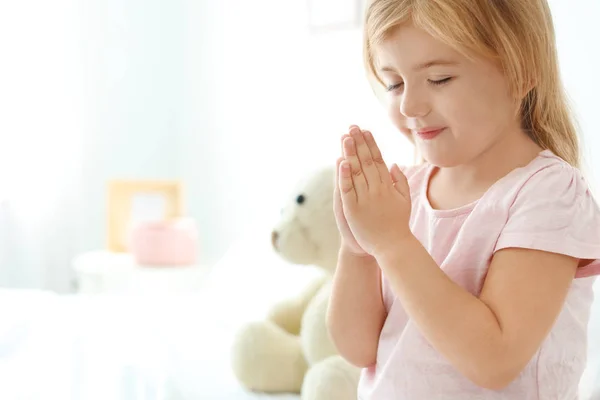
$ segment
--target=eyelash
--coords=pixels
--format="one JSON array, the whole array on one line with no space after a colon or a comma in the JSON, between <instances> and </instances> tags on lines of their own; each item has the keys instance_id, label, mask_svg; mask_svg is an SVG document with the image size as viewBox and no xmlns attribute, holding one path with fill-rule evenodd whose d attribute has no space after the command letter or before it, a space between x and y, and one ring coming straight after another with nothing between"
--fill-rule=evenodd
<instances>
[{"instance_id":1,"label":"eyelash","mask_svg":"<svg viewBox=\"0 0 600 400\"><path fill-rule=\"evenodd\" d=\"M439 80L428 80L429 83L435 86L440 86L445 84L449 82L452 78L453 77L449 77ZM392 91L397 89L404 83L400 83L398 84L390 85L387 87L387 91Z\"/></svg>"}]
</instances>

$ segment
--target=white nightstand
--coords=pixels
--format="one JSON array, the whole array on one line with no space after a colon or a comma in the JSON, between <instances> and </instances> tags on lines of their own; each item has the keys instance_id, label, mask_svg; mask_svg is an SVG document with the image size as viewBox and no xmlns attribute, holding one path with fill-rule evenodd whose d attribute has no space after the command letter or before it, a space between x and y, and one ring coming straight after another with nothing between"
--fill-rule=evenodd
<instances>
[{"instance_id":1,"label":"white nightstand","mask_svg":"<svg viewBox=\"0 0 600 400\"><path fill-rule=\"evenodd\" d=\"M131 254L125 253L114 253L106 251L95 251L79 255L73 261L73 266L77 279L78 292L83 293L139 293L143 294L166 293L174 293L196 291L200 289L206 277L210 271L210 267L203 265L175 266L141 266L136 264Z\"/></svg>"}]
</instances>

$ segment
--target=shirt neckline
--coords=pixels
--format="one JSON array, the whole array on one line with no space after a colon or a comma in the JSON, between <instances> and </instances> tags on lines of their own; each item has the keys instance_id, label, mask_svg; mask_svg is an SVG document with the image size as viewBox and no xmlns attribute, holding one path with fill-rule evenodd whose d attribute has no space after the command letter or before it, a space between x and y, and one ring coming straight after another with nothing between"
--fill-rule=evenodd
<instances>
[{"instance_id":1,"label":"shirt neckline","mask_svg":"<svg viewBox=\"0 0 600 400\"><path fill-rule=\"evenodd\" d=\"M421 200L428 212L438 218L450 218L465 214L470 213L475 207L492 189L509 176L517 172L518 171L528 167L536 160L541 157L549 156L553 156L553 153L547 149L539 152L537 157L533 159L530 163L523 167L516 168L490 186L480 198L459 207L450 209L435 209L431 204L428 197L428 190L432 174L436 166L429 164L426 171L424 180L420 188Z\"/></svg>"}]
</instances>

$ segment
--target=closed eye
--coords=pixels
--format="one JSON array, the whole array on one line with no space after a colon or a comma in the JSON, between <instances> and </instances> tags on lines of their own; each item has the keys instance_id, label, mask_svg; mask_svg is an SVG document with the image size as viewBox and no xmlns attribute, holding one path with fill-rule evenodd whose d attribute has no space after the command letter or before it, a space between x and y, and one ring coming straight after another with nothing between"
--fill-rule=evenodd
<instances>
[{"instance_id":1,"label":"closed eye","mask_svg":"<svg viewBox=\"0 0 600 400\"><path fill-rule=\"evenodd\" d=\"M449 82L452 78L450 77L439 80L429 80L429 83L437 86L442 85Z\"/></svg>"},{"instance_id":2,"label":"closed eye","mask_svg":"<svg viewBox=\"0 0 600 400\"><path fill-rule=\"evenodd\" d=\"M403 82L396 84L388 85L386 89L389 92L395 90L399 88L403 85Z\"/></svg>"},{"instance_id":3,"label":"closed eye","mask_svg":"<svg viewBox=\"0 0 600 400\"><path fill-rule=\"evenodd\" d=\"M454 78L451 77L450 77L438 80L428 80L428 82L432 85L436 86L440 86L445 84L449 82ZM388 85L386 89L388 92L396 90L400 88L404 85L404 82L400 82L400 83Z\"/></svg>"}]
</instances>

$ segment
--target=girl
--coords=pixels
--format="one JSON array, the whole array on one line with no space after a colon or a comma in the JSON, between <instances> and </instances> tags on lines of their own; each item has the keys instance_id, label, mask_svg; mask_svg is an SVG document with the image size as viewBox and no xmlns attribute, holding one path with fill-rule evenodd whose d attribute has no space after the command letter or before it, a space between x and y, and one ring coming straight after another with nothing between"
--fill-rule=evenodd
<instances>
[{"instance_id":1,"label":"girl","mask_svg":"<svg viewBox=\"0 0 600 400\"><path fill-rule=\"evenodd\" d=\"M592 277L600 272L600 212L579 170L578 141L561 85L551 17L546 0L371 0L365 22L365 57L369 72L386 89L390 116L396 127L413 141L425 162L402 170L394 164L389 171L370 132L353 126L343 138L343 156L338 161L335 210L342 241L328 316L330 335L342 356L363 369L358 391L359 399L463 400L474 399L576 399L580 380L586 361L586 334L592 297Z\"/></svg>"}]
</instances>

